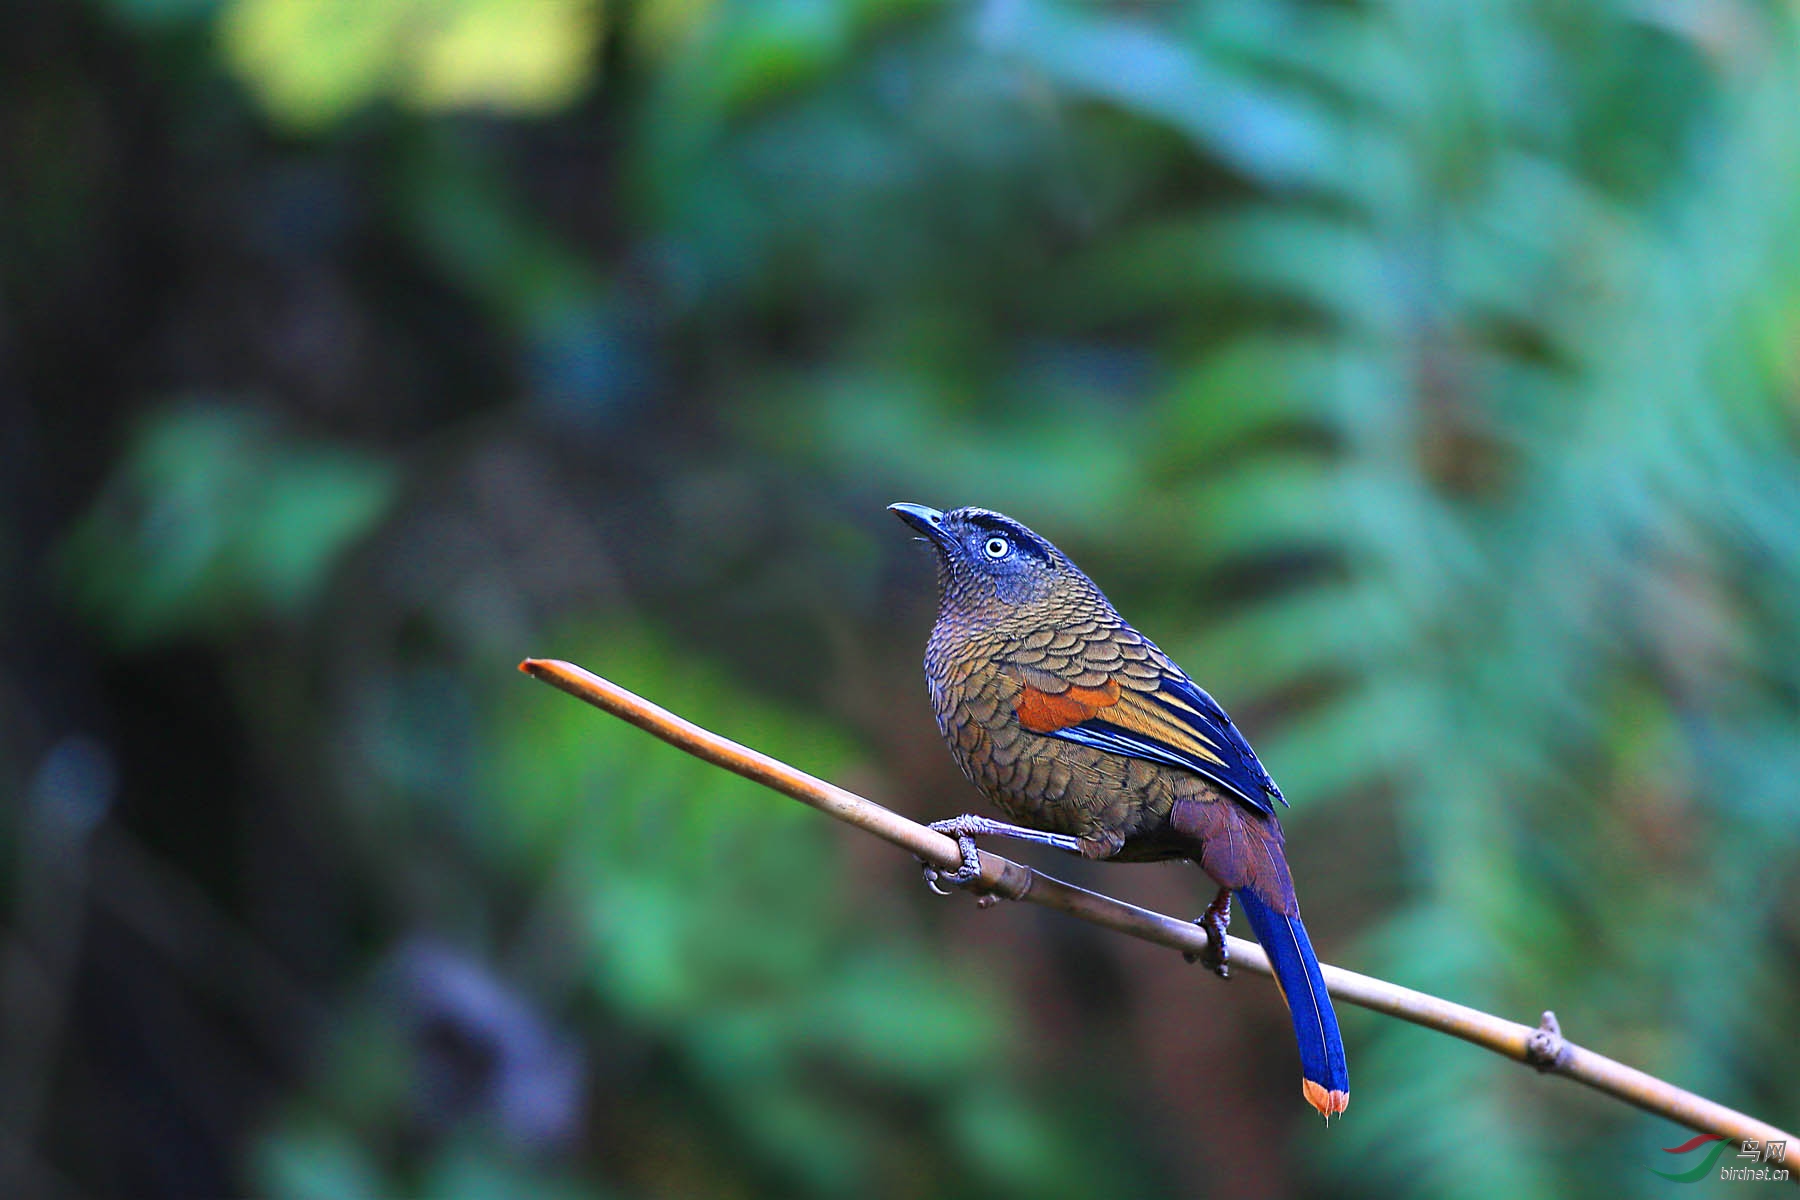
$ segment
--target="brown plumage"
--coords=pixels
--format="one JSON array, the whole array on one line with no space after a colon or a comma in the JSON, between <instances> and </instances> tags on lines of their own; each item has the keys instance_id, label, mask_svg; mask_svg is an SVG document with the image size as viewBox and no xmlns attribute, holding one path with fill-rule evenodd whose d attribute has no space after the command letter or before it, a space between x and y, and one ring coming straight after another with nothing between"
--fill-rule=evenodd
<instances>
[{"instance_id":1,"label":"brown plumage","mask_svg":"<svg viewBox=\"0 0 1800 1200\"><path fill-rule=\"evenodd\" d=\"M1348 1086L1336 1024L1302 925L1273 804L1281 794L1225 712L1155 645L1125 622L1098 588L1049 542L1002 514L974 508L941 513L912 504L892 509L937 549L940 603L925 655L926 678L939 729L962 772L1008 817L1028 829L1066 836L1089 858L1123 861L1190 859L1238 896L1272 959L1286 955L1276 974L1295 1016L1309 1101L1329 1117L1347 1106Z\"/></svg>"}]
</instances>

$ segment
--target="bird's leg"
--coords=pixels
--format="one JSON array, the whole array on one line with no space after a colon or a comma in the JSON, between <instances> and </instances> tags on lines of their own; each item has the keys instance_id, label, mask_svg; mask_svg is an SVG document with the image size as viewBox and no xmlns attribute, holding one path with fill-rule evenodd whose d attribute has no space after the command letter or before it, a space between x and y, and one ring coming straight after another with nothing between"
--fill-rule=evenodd
<instances>
[{"instance_id":1,"label":"bird's leg","mask_svg":"<svg viewBox=\"0 0 1800 1200\"><path fill-rule=\"evenodd\" d=\"M1208 937L1208 950L1197 953L1183 953L1187 962L1201 962L1221 978L1229 978L1229 952L1226 936L1231 914L1231 889L1221 887L1213 901L1195 923L1204 927Z\"/></svg>"},{"instance_id":2,"label":"bird's leg","mask_svg":"<svg viewBox=\"0 0 1800 1200\"><path fill-rule=\"evenodd\" d=\"M931 823L930 828L959 837L996 836L1040 844L1077 854L1081 852L1080 840L1076 837L1010 824L971 814L963 815Z\"/></svg>"},{"instance_id":3,"label":"bird's leg","mask_svg":"<svg viewBox=\"0 0 1800 1200\"><path fill-rule=\"evenodd\" d=\"M956 837L962 853L963 863L955 872L944 872L927 863L922 870L928 887L939 894L947 894L939 882L960 886L971 882L978 876L980 868L978 852L974 842L975 836L999 836L1046 845L1074 853L1080 853L1080 839L996 821L973 814L962 815L932 823L929 828Z\"/></svg>"}]
</instances>

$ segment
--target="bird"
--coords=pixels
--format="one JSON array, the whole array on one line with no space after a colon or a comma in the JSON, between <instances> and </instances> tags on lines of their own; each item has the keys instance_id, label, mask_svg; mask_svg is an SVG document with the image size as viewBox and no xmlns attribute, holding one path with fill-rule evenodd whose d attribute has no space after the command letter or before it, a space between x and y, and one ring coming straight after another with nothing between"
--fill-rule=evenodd
<instances>
[{"instance_id":1,"label":"bird","mask_svg":"<svg viewBox=\"0 0 1800 1200\"><path fill-rule=\"evenodd\" d=\"M1126 862L1190 860L1214 880L1219 889L1201 919L1209 937L1208 963L1221 975L1229 973L1225 934L1234 893L1269 961L1297 1037L1305 1100L1329 1122L1348 1108L1349 1088L1345 1053L1334 1010L1301 916L1274 806L1287 800L1224 709L1148 638L1129 625L1093 581L1049 541L1002 513L974 506L942 511L914 503L894 503L888 509L937 551L938 609L923 659L928 690L940 733L961 771L1014 824L967 813L932 825L957 837L964 853L964 869L945 878L965 883L976 874L975 836L1004 836L1045 844L1095 860Z\"/></svg>"}]
</instances>

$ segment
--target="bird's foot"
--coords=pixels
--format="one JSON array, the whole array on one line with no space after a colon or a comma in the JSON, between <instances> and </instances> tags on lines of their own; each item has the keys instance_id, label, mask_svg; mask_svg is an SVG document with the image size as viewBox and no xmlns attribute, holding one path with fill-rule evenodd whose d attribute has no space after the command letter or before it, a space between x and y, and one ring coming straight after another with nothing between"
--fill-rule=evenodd
<instances>
[{"instance_id":1,"label":"bird's foot","mask_svg":"<svg viewBox=\"0 0 1800 1200\"><path fill-rule=\"evenodd\" d=\"M947 894L938 884L965 885L974 881L980 873L980 859L972 838L979 836L999 836L1047 846L1073 853L1082 853L1082 841L1076 837L1010 824L971 814L962 815L933 823L929 828L956 837L962 853L962 864L955 872L944 872L928 863L923 866L926 883L936 893ZM983 897L983 907L992 902L991 897Z\"/></svg>"},{"instance_id":2,"label":"bird's foot","mask_svg":"<svg viewBox=\"0 0 1800 1200\"><path fill-rule=\"evenodd\" d=\"M946 872L930 863L922 863L922 873L927 887L937 895L952 895L942 884L960 887L974 881L980 875L980 860L974 837L985 823L982 818L969 814L932 823L929 828L955 837L962 855L962 863L954 872Z\"/></svg>"},{"instance_id":3,"label":"bird's foot","mask_svg":"<svg viewBox=\"0 0 1800 1200\"><path fill-rule=\"evenodd\" d=\"M1207 932L1208 950L1196 953L1184 953L1184 957L1189 963L1200 962L1221 978L1229 979L1230 956L1226 935L1230 920L1231 894L1230 889L1220 888L1213 902L1195 922Z\"/></svg>"}]
</instances>

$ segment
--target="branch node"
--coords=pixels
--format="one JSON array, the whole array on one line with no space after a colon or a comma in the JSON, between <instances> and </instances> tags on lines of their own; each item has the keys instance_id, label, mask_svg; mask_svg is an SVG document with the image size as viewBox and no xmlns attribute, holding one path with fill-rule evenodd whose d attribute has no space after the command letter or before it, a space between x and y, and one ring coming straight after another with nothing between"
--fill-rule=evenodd
<instances>
[{"instance_id":1,"label":"branch node","mask_svg":"<svg viewBox=\"0 0 1800 1200\"><path fill-rule=\"evenodd\" d=\"M978 907L985 909L991 907L1001 899L1023 900L1030 891L1036 875L1030 868L996 856L984 858L966 835L960 838L966 856L963 867L955 872L946 871L919 858L926 886L937 895L948 896L955 890L967 891L975 896ZM999 876L989 883L983 879L988 863L996 861L1002 864Z\"/></svg>"},{"instance_id":2,"label":"branch node","mask_svg":"<svg viewBox=\"0 0 1800 1200\"><path fill-rule=\"evenodd\" d=\"M999 878L989 891L992 895L1015 901L1022 901L1027 897L1037 876L1033 870L1023 865L1006 860Z\"/></svg>"},{"instance_id":3,"label":"branch node","mask_svg":"<svg viewBox=\"0 0 1800 1200\"><path fill-rule=\"evenodd\" d=\"M1563 1039L1557 1019L1553 1011L1547 1010L1542 1013L1540 1024L1526 1040L1525 1061L1541 1073L1561 1071L1569 1065L1572 1054L1569 1044Z\"/></svg>"}]
</instances>

